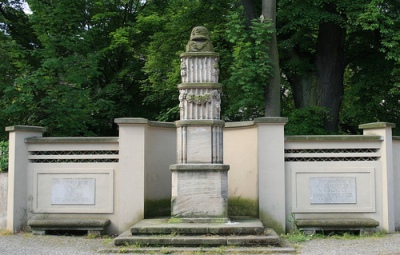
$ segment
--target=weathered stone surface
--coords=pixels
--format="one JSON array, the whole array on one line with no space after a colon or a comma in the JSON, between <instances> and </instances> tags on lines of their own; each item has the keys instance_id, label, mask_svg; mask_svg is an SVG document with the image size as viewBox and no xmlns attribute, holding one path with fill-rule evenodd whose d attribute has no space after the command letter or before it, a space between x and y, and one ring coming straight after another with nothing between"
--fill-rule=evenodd
<instances>
[{"instance_id":1,"label":"weathered stone surface","mask_svg":"<svg viewBox=\"0 0 400 255\"><path fill-rule=\"evenodd\" d=\"M198 26L193 28L190 37L190 39L186 46L186 52L213 52L213 48L212 44L210 40L209 32L207 28L203 26Z\"/></svg>"},{"instance_id":2,"label":"weathered stone surface","mask_svg":"<svg viewBox=\"0 0 400 255\"><path fill-rule=\"evenodd\" d=\"M227 218L227 197L228 193L227 186L227 169L221 166L225 165L211 165L203 164L196 170L196 164L183 164L181 165L174 165L171 167L172 175L172 200L171 205L172 209L171 213L173 217L184 218ZM187 170L184 169L187 165Z\"/></svg>"},{"instance_id":3,"label":"weathered stone surface","mask_svg":"<svg viewBox=\"0 0 400 255\"><path fill-rule=\"evenodd\" d=\"M369 218L343 218L339 217L337 218L325 218L303 219L296 219L295 223L299 228L306 227L316 227L329 228L333 227L338 228L353 228L360 227L358 228L367 227L375 227L379 226L379 222L373 219Z\"/></svg>"},{"instance_id":4,"label":"weathered stone surface","mask_svg":"<svg viewBox=\"0 0 400 255\"><path fill-rule=\"evenodd\" d=\"M181 70L182 84L178 85L179 93L180 121L176 121L177 131L177 165L171 165L172 177L171 215L183 222L228 222L228 177L227 173L229 167L221 167L223 160L223 131L224 121L220 121L220 107L221 103L220 92L221 86L218 82L219 70L219 55L214 52L207 28L201 26L193 28L185 53L181 54Z\"/></svg>"},{"instance_id":5,"label":"weathered stone surface","mask_svg":"<svg viewBox=\"0 0 400 255\"><path fill-rule=\"evenodd\" d=\"M234 218L226 223L189 223L179 222L175 222L175 219L165 218L158 218L154 219L145 219L131 227L131 233L134 235L158 235L162 234L166 235L176 233L174 234L187 235L206 235L210 234L217 235L259 235L264 233L264 227L259 219L251 218Z\"/></svg>"},{"instance_id":6,"label":"weathered stone surface","mask_svg":"<svg viewBox=\"0 0 400 255\"><path fill-rule=\"evenodd\" d=\"M46 220L32 220L28 221L28 226L30 226L32 230L33 234L44 235L46 231L53 230L85 230L93 234L97 235L101 235L104 231L106 227L110 224L110 219L104 219L82 220L69 219L61 220L54 220L48 219Z\"/></svg>"}]
</instances>

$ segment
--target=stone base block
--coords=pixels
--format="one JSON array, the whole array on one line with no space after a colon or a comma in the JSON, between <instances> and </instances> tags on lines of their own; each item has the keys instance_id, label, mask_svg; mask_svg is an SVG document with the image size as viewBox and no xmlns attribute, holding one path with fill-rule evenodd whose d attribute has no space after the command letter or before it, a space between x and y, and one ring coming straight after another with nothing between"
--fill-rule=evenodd
<instances>
[{"instance_id":1,"label":"stone base block","mask_svg":"<svg viewBox=\"0 0 400 255\"><path fill-rule=\"evenodd\" d=\"M99 236L104 233L105 229L110 223L110 219L86 220L75 220L69 219L67 220L30 220L27 224L31 227L33 235L45 235L46 231L57 230L83 230L88 231L88 234L91 235Z\"/></svg>"},{"instance_id":2,"label":"stone base block","mask_svg":"<svg viewBox=\"0 0 400 255\"><path fill-rule=\"evenodd\" d=\"M208 218L210 223L215 219L228 219L228 177L227 173L229 169L229 165L217 164L177 164L169 166L172 172L172 190L171 213L173 218L183 218L190 219L186 222L195 222L195 219L199 219L201 223Z\"/></svg>"}]
</instances>

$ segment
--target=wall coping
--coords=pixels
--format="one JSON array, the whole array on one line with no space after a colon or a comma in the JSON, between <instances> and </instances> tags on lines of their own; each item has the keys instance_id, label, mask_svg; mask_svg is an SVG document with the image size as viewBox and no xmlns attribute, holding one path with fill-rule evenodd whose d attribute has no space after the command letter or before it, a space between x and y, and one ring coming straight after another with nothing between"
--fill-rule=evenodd
<instances>
[{"instance_id":1,"label":"wall coping","mask_svg":"<svg viewBox=\"0 0 400 255\"><path fill-rule=\"evenodd\" d=\"M288 122L288 118L286 117L261 117L259 118L255 118L254 121L257 124L269 123L286 124Z\"/></svg>"},{"instance_id":2,"label":"wall coping","mask_svg":"<svg viewBox=\"0 0 400 255\"><path fill-rule=\"evenodd\" d=\"M114 119L114 122L117 124L144 124L155 127L162 127L171 128L175 128L175 124L172 122L167 122L151 121L147 120L149 119L141 118L131 118L127 117L129 118L118 118Z\"/></svg>"},{"instance_id":3,"label":"wall coping","mask_svg":"<svg viewBox=\"0 0 400 255\"><path fill-rule=\"evenodd\" d=\"M358 135L304 135L302 136L285 136L285 141L383 141L383 137L381 136Z\"/></svg>"},{"instance_id":4,"label":"wall coping","mask_svg":"<svg viewBox=\"0 0 400 255\"><path fill-rule=\"evenodd\" d=\"M392 136L393 140L400 141L400 136L393 136L393 138Z\"/></svg>"},{"instance_id":5,"label":"wall coping","mask_svg":"<svg viewBox=\"0 0 400 255\"><path fill-rule=\"evenodd\" d=\"M288 122L288 118L286 117L261 117L259 118L255 118L254 120L250 121L230 122L226 122L225 125L226 128L230 128L249 127L254 126L258 124L263 124L267 123L276 124L285 124Z\"/></svg>"},{"instance_id":6,"label":"wall coping","mask_svg":"<svg viewBox=\"0 0 400 255\"><path fill-rule=\"evenodd\" d=\"M394 128L397 126L393 123L385 122L376 122L372 123L368 123L359 125L359 129L370 129L387 128Z\"/></svg>"},{"instance_id":7,"label":"wall coping","mask_svg":"<svg viewBox=\"0 0 400 255\"><path fill-rule=\"evenodd\" d=\"M13 126L9 126L5 128L5 131L11 132L20 131L37 132L42 132L42 133L46 131L47 129L43 127L37 126L20 125L17 125Z\"/></svg>"},{"instance_id":8,"label":"wall coping","mask_svg":"<svg viewBox=\"0 0 400 255\"><path fill-rule=\"evenodd\" d=\"M225 124L225 128L231 128L246 127L250 127L255 126L256 123L253 121L243 121L239 122L226 122Z\"/></svg>"},{"instance_id":9,"label":"wall coping","mask_svg":"<svg viewBox=\"0 0 400 255\"><path fill-rule=\"evenodd\" d=\"M118 143L118 137L32 137L30 138L26 138L25 141L27 143L44 143L48 144L55 143Z\"/></svg>"}]
</instances>

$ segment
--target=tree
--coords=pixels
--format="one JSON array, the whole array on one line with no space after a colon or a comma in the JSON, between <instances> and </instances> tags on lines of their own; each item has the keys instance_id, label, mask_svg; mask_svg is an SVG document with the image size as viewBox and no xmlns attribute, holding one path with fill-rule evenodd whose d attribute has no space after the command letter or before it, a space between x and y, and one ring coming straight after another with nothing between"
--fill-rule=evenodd
<instances>
[{"instance_id":1,"label":"tree","mask_svg":"<svg viewBox=\"0 0 400 255\"><path fill-rule=\"evenodd\" d=\"M279 59L276 30L276 0L261 0L261 11L260 8L260 1L250 0L242 0L241 2L243 6L246 19L247 27L250 28L253 20L254 20L261 15L260 22L265 22L269 24L266 28L270 34L265 42L267 44L264 50L267 51L265 62L269 63L271 69L266 70L267 79L259 82L264 83L264 94L265 116L272 117L281 116L281 88Z\"/></svg>"},{"instance_id":2,"label":"tree","mask_svg":"<svg viewBox=\"0 0 400 255\"><path fill-rule=\"evenodd\" d=\"M346 69L350 73L358 72L366 69L369 61L376 61L372 58L375 54L363 57L367 62L360 62L356 60L368 52L384 52L384 62L397 61L395 56L398 56L398 42L388 38L398 38L398 34L393 27L399 25L398 11L399 5L398 1L385 0L357 1L321 1L317 0L311 1L302 1L282 0L278 2L279 7L278 18L278 34L283 73L291 86L296 108L319 107L326 108L329 112L325 120L325 128L333 133L338 131L339 118L344 92L344 76ZM369 74L370 79L375 75L380 76L376 71ZM367 44L360 46L360 41ZM357 76L350 75L350 79ZM357 66L352 64L357 62Z\"/></svg>"},{"instance_id":3,"label":"tree","mask_svg":"<svg viewBox=\"0 0 400 255\"><path fill-rule=\"evenodd\" d=\"M220 53L220 78L222 85L222 114L225 121L247 120L262 116L279 116L281 87L285 88L282 106L285 116L292 116L297 124L291 125L293 130L306 130L298 128L304 119L322 120L329 131L357 132L358 123L380 120L400 123L399 94L400 55L399 32L400 3L396 0L295 0L277 0L277 19L274 23L274 1L239 0L193 0L154 0L150 1L132 0L89 0L85 1L73 0L58 1L28 0L33 13L28 15L23 10L21 0L0 2L0 72L0 121L6 125L24 124L47 126L51 135L116 135L117 128L113 121L114 117L135 116L172 122L178 118L178 95L176 85L180 83L179 54L183 52L193 26L204 25L210 29L215 51ZM306 131L324 133L320 125L309 126ZM274 43L275 31L279 49L279 64ZM264 21L259 17L263 13Z\"/></svg>"},{"instance_id":4,"label":"tree","mask_svg":"<svg viewBox=\"0 0 400 255\"><path fill-rule=\"evenodd\" d=\"M275 117L281 115L281 104L280 100L281 96L281 80L280 78L281 74L279 64L279 58L277 41L276 26L276 0L262 0L262 14L266 20L272 24L273 31L271 37L268 47L269 49L268 53L269 59L271 63L272 69L272 74L269 75L269 80L268 84L265 89L265 116L270 117Z\"/></svg>"}]
</instances>

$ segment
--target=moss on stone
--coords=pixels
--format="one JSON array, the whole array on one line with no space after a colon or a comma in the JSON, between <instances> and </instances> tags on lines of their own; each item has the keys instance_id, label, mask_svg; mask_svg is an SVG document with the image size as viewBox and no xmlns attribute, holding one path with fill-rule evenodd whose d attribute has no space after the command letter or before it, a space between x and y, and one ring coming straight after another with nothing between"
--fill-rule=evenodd
<instances>
[{"instance_id":1,"label":"moss on stone","mask_svg":"<svg viewBox=\"0 0 400 255\"><path fill-rule=\"evenodd\" d=\"M152 200L147 199L144 203L144 217L146 218L150 218L166 216L170 216L171 210L171 201L170 199L166 199Z\"/></svg>"},{"instance_id":2,"label":"moss on stone","mask_svg":"<svg viewBox=\"0 0 400 255\"><path fill-rule=\"evenodd\" d=\"M270 228L271 228L278 234L285 234L285 230L283 226L278 222L270 215L268 213L262 212L261 211L260 219L265 227Z\"/></svg>"},{"instance_id":3,"label":"moss on stone","mask_svg":"<svg viewBox=\"0 0 400 255\"><path fill-rule=\"evenodd\" d=\"M168 221L168 223L183 223L183 220L181 218L177 218L171 217Z\"/></svg>"},{"instance_id":4,"label":"moss on stone","mask_svg":"<svg viewBox=\"0 0 400 255\"><path fill-rule=\"evenodd\" d=\"M228 215L231 216L247 216L258 217L258 201L256 200L249 199L238 197L234 198L230 198L228 201Z\"/></svg>"}]
</instances>

